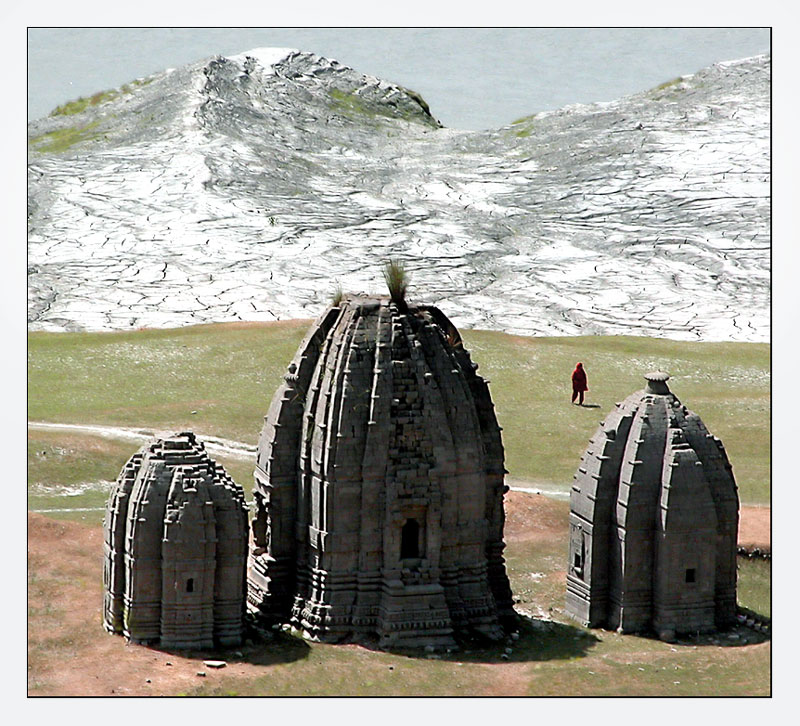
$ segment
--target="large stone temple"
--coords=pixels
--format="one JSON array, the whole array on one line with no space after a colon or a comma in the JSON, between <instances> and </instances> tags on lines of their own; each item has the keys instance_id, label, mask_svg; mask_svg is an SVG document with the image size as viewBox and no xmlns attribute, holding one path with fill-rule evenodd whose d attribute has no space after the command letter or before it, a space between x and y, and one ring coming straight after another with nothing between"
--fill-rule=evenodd
<instances>
[{"instance_id":1,"label":"large stone temple","mask_svg":"<svg viewBox=\"0 0 800 726\"><path fill-rule=\"evenodd\" d=\"M190 432L159 439L142 448L125 464L109 497L104 526L105 549L103 622L108 631L122 634L133 642L159 645L163 648L207 648L240 644L242 639L245 613L248 518L243 491L206 452L203 444Z\"/></svg>"},{"instance_id":2,"label":"large stone temple","mask_svg":"<svg viewBox=\"0 0 800 726\"><path fill-rule=\"evenodd\" d=\"M698 416L686 408L667 387L668 375L657 372L646 375L647 387L629 396L606 417L592 438L576 474L571 493L570 531L566 605L568 612L585 625L632 632L653 631L667 641L682 633L709 632L736 622L736 555L739 500L731 467L720 439L710 434Z\"/></svg>"},{"instance_id":3,"label":"large stone temple","mask_svg":"<svg viewBox=\"0 0 800 726\"><path fill-rule=\"evenodd\" d=\"M331 642L377 636L381 647L451 646L456 632L480 633L491 638L502 637L501 623L514 613L503 553L504 450L487 383L479 375L454 326L436 307L422 305L410 307L387 298L348 296L325 312L307 334L270 406L259 442L255 480L254 550L249 572L248 606L266 621L291 622L313 639Z\"/></svg>"}]
</instances>

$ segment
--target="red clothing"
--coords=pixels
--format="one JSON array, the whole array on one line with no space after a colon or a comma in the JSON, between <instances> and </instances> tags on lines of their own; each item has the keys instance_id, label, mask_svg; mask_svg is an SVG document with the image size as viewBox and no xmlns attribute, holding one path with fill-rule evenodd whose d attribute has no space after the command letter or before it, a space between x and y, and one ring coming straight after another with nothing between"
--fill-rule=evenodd
<instances>
[{"instance_id":1,"label":"red clothing","mask_svg":"<svg viewBox=\"0 0 800 726\"><path fill-rule=\"evenodd\" d=\"M572 374L572 385L574 393L588 391L587 382L587 377L581 363L578 363Z\"/></svg>"}]
</instances>

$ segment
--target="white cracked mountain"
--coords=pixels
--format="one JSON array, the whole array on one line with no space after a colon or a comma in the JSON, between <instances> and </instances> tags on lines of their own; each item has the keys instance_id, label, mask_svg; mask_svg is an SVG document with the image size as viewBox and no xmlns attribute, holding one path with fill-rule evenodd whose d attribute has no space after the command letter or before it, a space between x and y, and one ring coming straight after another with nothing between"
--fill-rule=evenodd
<instances>
[{"instance_id":1,"label":"white cracked mountain","mask_svg":"<svg viewBox=\"0 0 800 726\"><path fill-rule=\"evenodd\" d=\"M770 57L723 63L616 102L575 106L533 115L492 132L443 129L417 94L310 53L284 49L259 49L231 57L217 57L155 75L29 124L29 328L33 330L110 330L243 320L271 320L314 317L327 305L338 284L346 292L381 292L381 265L388 257L404 261L411 277L410 298L438 305L457 325L528 335L631 334L690 340L768 341L770 318Z\"/></svg>"}]
</instances>

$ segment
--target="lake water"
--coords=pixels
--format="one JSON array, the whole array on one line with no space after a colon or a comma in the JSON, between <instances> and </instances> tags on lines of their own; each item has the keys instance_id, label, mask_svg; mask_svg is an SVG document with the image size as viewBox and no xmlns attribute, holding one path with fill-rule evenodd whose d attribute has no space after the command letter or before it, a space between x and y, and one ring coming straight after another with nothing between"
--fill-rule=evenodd
<instances>
[{"instance_id":1,"label":"lake water","mask_svg":"<svg viewBox=\"0 0 800 726\"><path fill-rule=\"evenodd\" d=\"M465 129L482 129L503 126L523 116L576 103L609 101L693 72L713 63L770 52L770 31L766 28L502 28L453 29L441 28L344 29L312 28L33 28L28 30L28 119L43 117L63 102L118 86L142 76L219 54L228 55L258 47L292 47L330 57L365 73L404 85L419 92L428 102L434 115L446 126Z\"/></svg>"}]
</instances>

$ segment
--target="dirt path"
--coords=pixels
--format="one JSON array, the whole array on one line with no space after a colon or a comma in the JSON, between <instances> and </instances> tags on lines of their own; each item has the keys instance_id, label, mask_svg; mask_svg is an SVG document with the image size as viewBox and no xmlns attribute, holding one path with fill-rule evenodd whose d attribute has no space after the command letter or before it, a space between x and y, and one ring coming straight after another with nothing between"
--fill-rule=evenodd
<instances>
[{"instance_id":1,"label":"dirt path","mask_svg":"<svg viewBox=\"0 0 800 726\"><path fill-rule=\"evenodd\" d=\"M64 431L145 443L157 436L172 432L163 432L154 430L98 425L90 425L29 421L28 428L35 430ZM740 517L739 543L750 546L771 547L770 531L771 511L769 506L748 506L741 506ZM565 502L568 498L568 492L557 489L550 483L508 477L507 482L511 490L508 500L510 506L525 507L525 497L541 495L548 498ZM245 460L252 460L256 453L256 447L239 441L230 440L198 433L198 437L203 440L209 453L222 455ZM524 535L534 537L534 530L540 524L533 524L534 529ZM543 511L551 511L546 506ZM560 512L562 508L555 508Z\"/></svg>"},{"instance_id":2,"label":"dirt path","mask_svg":"<svg viewBox=\"0 0 800 726\"><path fill-rule=\"evenodd\" d=\"M60 431L86 434L106 438L128 440L140 443L147 443L156 437L170 435L174 431L162 431L139 428L133 428L99 425L91 425L28 421L28 428L33 430ZM256 454L256 447L247 443L211 436L196 431L198 437L202 440L209 453L247 460L252 460Z\"/></svg>"},{"instance_id":3,"label":"dirt path","mask_svg":"<svg viewBox=\"0 0 800 726\"><path fill-rule=\"evenodd\" d=\"M139 443L145 443L167 432L138 428L29 421L28 428L36 430L61 431L86 434L106 438L129 440ZM746 505L740 508L739 544L771 548L771 510L769 506ZM511 490L508 500L510 525L515 527L513 507L525 508L526 497L533 495L563 502L569 498L567 493L554 488L550 483L508 477L507 482ZM198 433L198 437L203 440L209 453L223 455L244 460L252 460L256 453L256 447L239 441L230 440ZM535 537L536 527L540 526L537 521L529 520L534 522L532 530L523 535L524 538ZM543 511L549 512L552 508L544 507ZM558 512L563 508L555 507Z\"/></svg>"}]
</instances>

